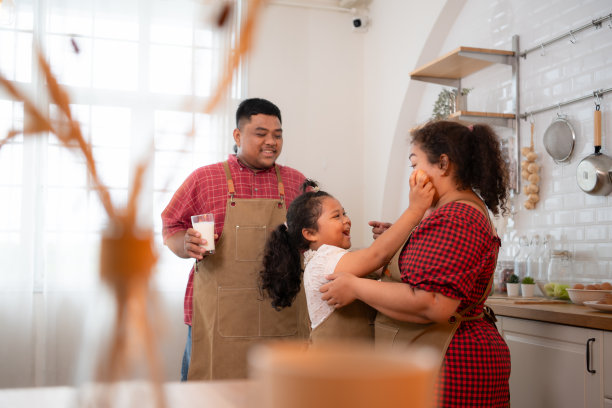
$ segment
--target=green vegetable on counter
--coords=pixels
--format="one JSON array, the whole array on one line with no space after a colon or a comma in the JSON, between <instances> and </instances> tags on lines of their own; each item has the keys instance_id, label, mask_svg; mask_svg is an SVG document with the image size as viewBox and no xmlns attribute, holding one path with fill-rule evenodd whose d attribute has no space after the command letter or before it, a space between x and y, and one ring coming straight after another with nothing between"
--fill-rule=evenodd
<instances>
[{"instance_id":1,"label":"green vegetable on counter","mask_svg":"<svg viewBox=\"0 0 612 408\"><path fill-rule=\"evenodd\" d=\"M548 297L552 297L562 299L569 300L569 296L567 290L570 285L551 282L544 285L544 289Z\"/></svg>"}]
</instances>

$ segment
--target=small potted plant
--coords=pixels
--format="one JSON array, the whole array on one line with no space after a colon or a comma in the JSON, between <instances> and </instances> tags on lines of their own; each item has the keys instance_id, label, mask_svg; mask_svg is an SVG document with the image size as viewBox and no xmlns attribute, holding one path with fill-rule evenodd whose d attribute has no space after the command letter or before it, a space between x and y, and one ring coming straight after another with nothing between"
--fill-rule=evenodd
<instances>
[{"instance_id":1,"label":"small potted plant","mask_svg":"<svg viewBox=\"0 0 612 408\"><path fill-rule=\"evenodd\" d=\"M519 296L520 280L520 278L515 274L511 274L508 278L506 282L507 292L508 297L515 297Z\"/></svg>"},{"instance_id":2,"label":"small potted plant","mask_svg":"<svg viewBox=\"0 0 612 408\"><path fill-rule=\"evenodd\" d=\"M465 107L458 107L459 101L467 97L468 93L474 88L462 88L460 94L457 88L450 89L444 88L440 92L436 101L435 101L432 115L432 119L443 120L447 118L452 114L458 110L465 109Z\"/></svg>"},{"instance_id":3,"label":"small potted plant","mask_svg":"<svg viewBox=\"0 0 612 408\"><path fill-rule=\"evenodd\" d=\"M535 286L535 282L533 278L529 276L525 276L521 281L521 288L522 296L525 297L532 297L534 296Z\"/></svg>"}]
</instances>

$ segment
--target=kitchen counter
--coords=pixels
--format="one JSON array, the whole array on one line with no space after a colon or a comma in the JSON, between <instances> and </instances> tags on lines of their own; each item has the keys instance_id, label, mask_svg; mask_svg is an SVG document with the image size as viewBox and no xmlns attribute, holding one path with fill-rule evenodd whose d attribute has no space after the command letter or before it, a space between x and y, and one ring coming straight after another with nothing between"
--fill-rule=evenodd
<instances>
[{"instance_id":1,"label":"kitchen counter","mask_svg":"<svg viewBox=\"0 0 612 408\"><path fill-rule=\"evenodd\" d=\"M532 303L524 304L519 304L515 302L523 302L522 298L510 298L500 295L493 295L487 299L486 304L492 308L496 315L526 319L567 325L588 328L612 331L612 313L608 313L595 310L586 306L578 305L568 302L549 304L543 303L536 300Z\"/></svg>"}]
</instances>

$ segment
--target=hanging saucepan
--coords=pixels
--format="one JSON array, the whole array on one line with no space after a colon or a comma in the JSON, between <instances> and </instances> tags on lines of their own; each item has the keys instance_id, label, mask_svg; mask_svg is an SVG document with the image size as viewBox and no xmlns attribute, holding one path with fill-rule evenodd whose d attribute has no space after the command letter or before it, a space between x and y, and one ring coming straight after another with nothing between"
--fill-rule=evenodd
<instances>
[{"instance_id":1,"label":"hanging saucepan","mask_svg":"<svg viewBox=\"0 0 612 408\"><path fill-rule=\"evenodd\" d=\"M595 152L582 160L577 167L577 182L580 188L585 192L592 195L600 195L604 196L612 192L612 158L606 155L601 153L601 113L599 103L594 113L594 146Z\"/></svg>"},{"instance_id":2,"label":"hanging saucepan","mask_svg":"<svg viewBox=\"0 0 612 408\"><path fill-rule=\"evenodd\" d=\"M556 119L549 125L544 134L543 139L543 143L546 150L556 163L560 163L568 160L573 152L575 140L575 132L573 127L567 119L567 116L558 113Z\"/></svg>"}]
</instances>

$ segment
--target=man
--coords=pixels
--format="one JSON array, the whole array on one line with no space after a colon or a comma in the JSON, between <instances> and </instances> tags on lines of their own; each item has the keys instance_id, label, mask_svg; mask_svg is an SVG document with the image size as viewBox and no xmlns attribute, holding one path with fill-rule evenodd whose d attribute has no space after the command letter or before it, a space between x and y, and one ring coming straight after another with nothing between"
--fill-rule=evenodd
<instances>
[{"instance_id":1,"label":"man","mask_svg":"<svg viewBox=\"0 0 612 408\"><path fill-rule=\"evenodd\" d=\"M246 354L251 345L264 339L287 338L308 338L308 323L303 292L294 307L277 311L272 308L269 300L262 298L258 285L258 273L261 268L261 257L268 232L285 221L286 209L294 198L300 194L305 177L297 170L275 164L284 144L280 109L265 99L252 98L241 102L236 113L236 128L233 133L238 154L229 156L227 161L202 167L194 171L179 188L162 214L164 243L179 257L197 259L190 273L185 296L184 318L188 328L187 342L183 359L182 380L245 378L247 374ZM191 226L190 216L213 212L215 221L216 249L214 254L205 256L203 246L206 242Z\"/></svg>"}]
</instances>

